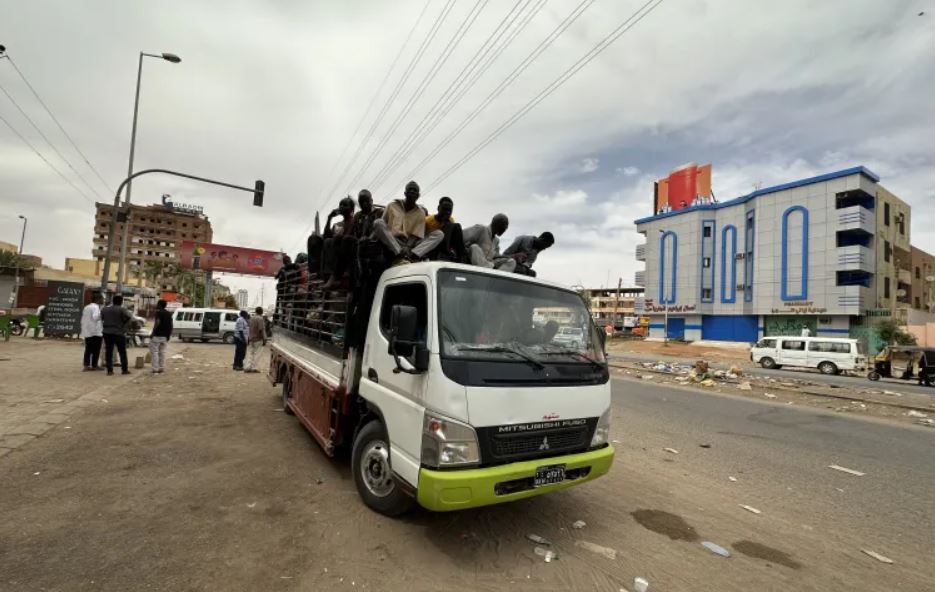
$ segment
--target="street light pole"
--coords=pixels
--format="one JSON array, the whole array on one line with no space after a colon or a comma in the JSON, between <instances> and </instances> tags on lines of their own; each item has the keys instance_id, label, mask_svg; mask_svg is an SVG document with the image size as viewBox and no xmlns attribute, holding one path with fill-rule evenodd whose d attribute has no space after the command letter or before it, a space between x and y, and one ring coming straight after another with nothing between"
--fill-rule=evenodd
<instances>
[{"instance_id":1,"label":"street light pole","mask_svg":"<svg viewBox=\"0 0 935 592\"><path fill-rule=\"evenodd\" d=\"M19 247L19 260L15 267L15 278L13 292L12 309L16 308L18 304L19 278L19 270L22 262L25 234L28 221L27 217L23 215L19 215L18 217L23 220L23 225L21 235L21 239Z\"/></svg>"},{"instance_id":2,"label":"street light pole","mask_svg":"<svg viewBox=\"0 0 935 592\"><path fill-rule=\"evenodd\" d=\"M140 52L139 59L131 137L127 177L132 178L133 172L140 94L143 57L153 57L162 59L172 63L180 63L181 59L177 55L169 53L155 54ZM116 289L119 294L123 285L124 269L126 265L126 253L130 223L130 206L132 182L127 184L124 205L126 212L121 240L120 255L118 262L118 267L116 283ZM117 216L116 208L112 215Z\"/></svg>"}]
</instances>

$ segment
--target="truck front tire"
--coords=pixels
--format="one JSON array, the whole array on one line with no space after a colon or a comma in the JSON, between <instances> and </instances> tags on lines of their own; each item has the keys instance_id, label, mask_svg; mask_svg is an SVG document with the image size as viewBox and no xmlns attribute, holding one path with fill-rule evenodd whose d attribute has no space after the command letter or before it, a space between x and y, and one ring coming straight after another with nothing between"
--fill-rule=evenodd
<instances>
[{"instance_id":1,"label":"truck front tire","mask_svg":"<svg viewBox=\"0 0 935 592\"><path fill-rule=\"evenodd\" d=\"M352 469L357 490L364 503L373 510L386 516L395 517L403 514L413 507L414 499L405 493L397 483L391 469L389 439L384 426L380 421L374 420L363 426L358 433L354 443L352 455Z\"/></svg>"}]
</instances>

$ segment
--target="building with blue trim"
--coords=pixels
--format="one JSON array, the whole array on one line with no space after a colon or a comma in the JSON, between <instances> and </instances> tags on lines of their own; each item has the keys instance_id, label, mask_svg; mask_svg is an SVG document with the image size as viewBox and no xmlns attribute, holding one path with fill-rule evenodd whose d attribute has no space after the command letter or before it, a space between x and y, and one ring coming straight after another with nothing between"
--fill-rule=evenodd
<instances>
[{"instance_id":1,"label":"building with blue trim","mask_svg":"<svg viewBox=\"0 0 935 592\"><path fill-rule=\"evenodd\" d=\"M636 220L637 231L646 237L646 243L637 247L637 260L646 262L646 269L636 273L637 284L646 289L642 312L651 317L650 337L662 338L665 330L664 315L668 309L668 336L675 339L753 342L765 335L799 335L805 326L814 335L866 337L874 318L891 316L908 307L911 288L910 206L879 185L879 176L861 166L757 190L721 204L697 199L693 205Z\"/></svg>"}]
</instances>

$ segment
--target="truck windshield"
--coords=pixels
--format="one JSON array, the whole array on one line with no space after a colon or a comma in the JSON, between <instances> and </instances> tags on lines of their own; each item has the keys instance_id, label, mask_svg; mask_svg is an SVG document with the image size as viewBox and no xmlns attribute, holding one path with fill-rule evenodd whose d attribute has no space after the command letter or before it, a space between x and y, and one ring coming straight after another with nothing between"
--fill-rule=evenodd
<instances>
[{"instance_id":1,"label":"truck windshield","mask_svg":"<svg viewBox=\"0 0 935 592\"><path fill-rule=\"evenodd\" d=\"M443 357L464 359L505 360L529 363L531 357L535 362L590 365L604 362L603 347L583 300L574 292L513 279L463 271L443 270L439 273L439 300L438 309Z\"/></svg>"}]
</instances>

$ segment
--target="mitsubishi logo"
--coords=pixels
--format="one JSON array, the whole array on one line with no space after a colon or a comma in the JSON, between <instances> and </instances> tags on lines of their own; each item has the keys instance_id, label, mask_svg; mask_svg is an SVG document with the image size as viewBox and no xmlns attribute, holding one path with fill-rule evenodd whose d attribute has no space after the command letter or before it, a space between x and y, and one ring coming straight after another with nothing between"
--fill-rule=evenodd
<instances>
[{"instance_id":1,"label":"mitsubishi logo","mask_svg":"<svg viewBox=\"0 0 935 592\"><path fill-rule=\"evenodd\" d=\"M548 441L547 437L544 437L539 449L541 451L549 450L550 447Z\"/></svg>"}]
</instances>

